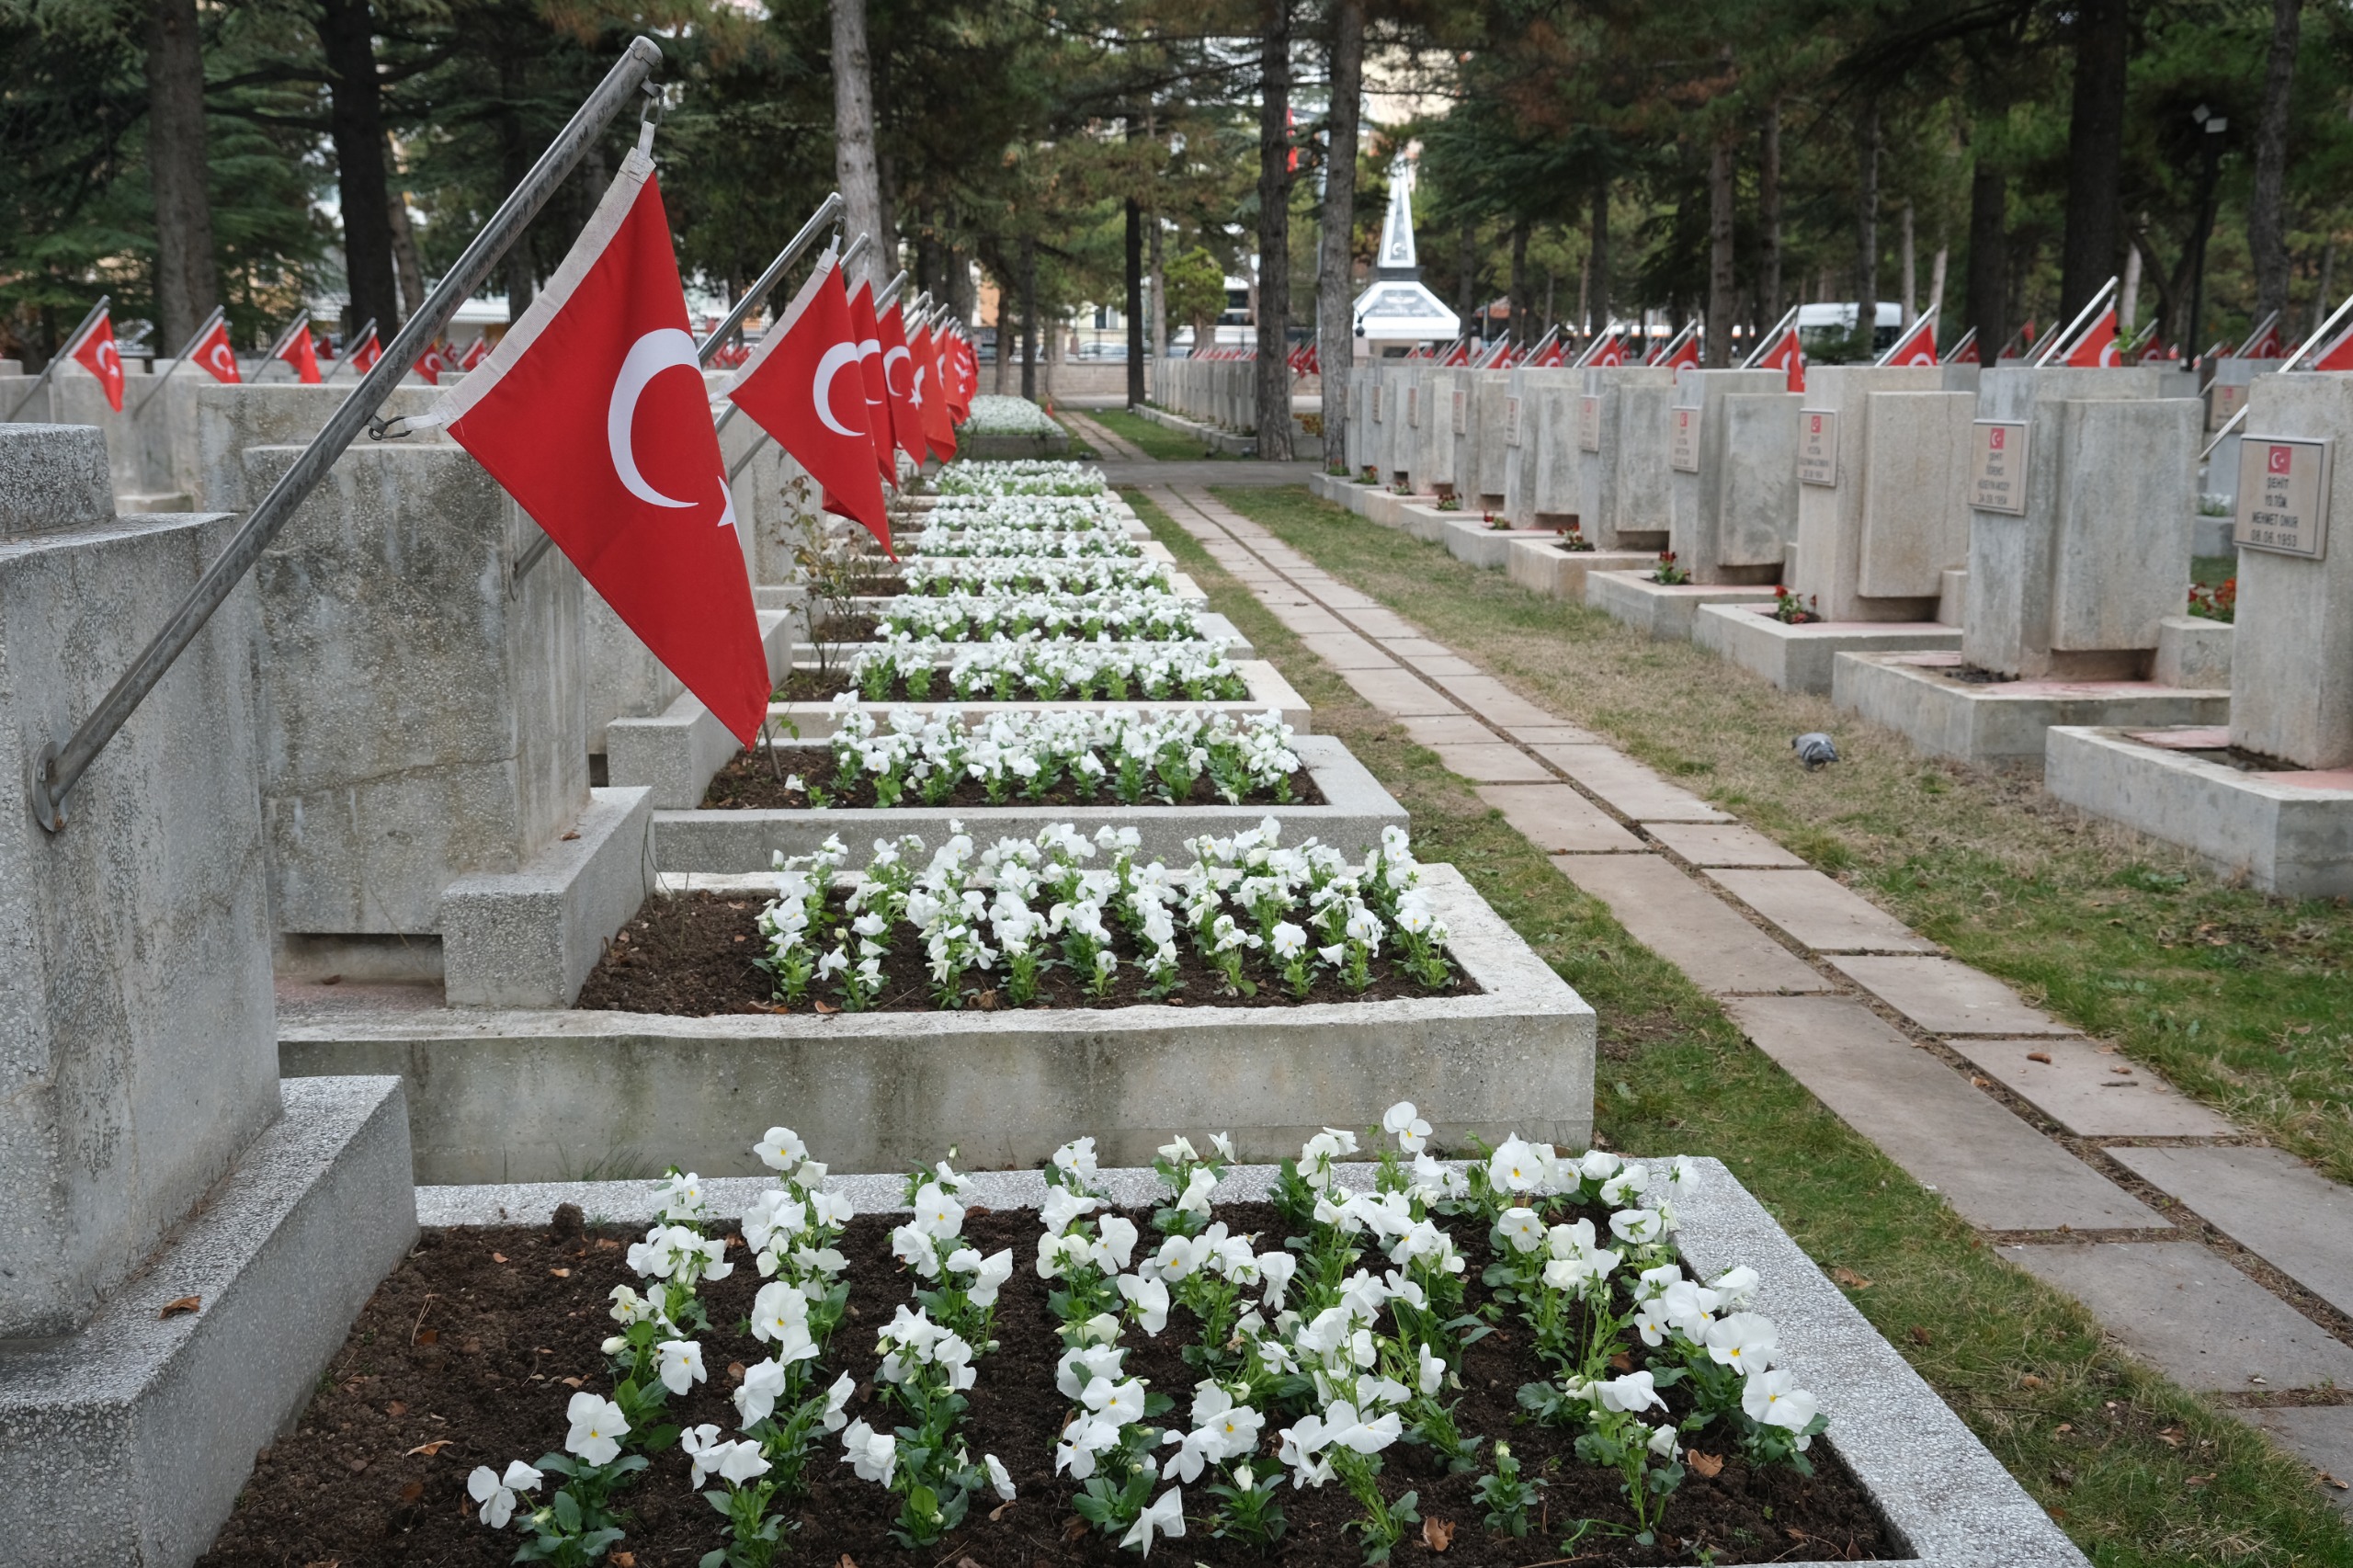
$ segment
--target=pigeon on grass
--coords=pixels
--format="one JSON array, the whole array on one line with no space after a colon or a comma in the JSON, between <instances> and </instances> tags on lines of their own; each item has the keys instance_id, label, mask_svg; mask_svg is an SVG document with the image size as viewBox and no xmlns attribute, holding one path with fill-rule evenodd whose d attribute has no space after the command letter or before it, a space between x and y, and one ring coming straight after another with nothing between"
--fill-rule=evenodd
<instances>
[{"instance_id":1,"label":"pigeon on grass","mask_svg":"<svg viewBox=\"0 0 2353 1568\"><path fill-rule=\"evenodd\" d=\"M1822 732L1812 732L1794 737L1790 743L1799 761L1811 772L1827 764L1839 760L1833 738Z\"/></svg>"}]
</instances>

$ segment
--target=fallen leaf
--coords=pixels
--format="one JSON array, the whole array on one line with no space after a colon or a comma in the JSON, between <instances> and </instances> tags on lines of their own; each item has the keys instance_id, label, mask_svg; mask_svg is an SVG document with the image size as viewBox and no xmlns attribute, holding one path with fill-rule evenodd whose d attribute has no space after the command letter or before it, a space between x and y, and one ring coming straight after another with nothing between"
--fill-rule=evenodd
<instances>
[{"instance_id":1,"label":"fallen leaf","mask_svg":"<svg viewBox=\"0 0 2353 1568\"><path fill-rule=\"evenodd\" d=\"M492 1256L494 1261L503 1265L509 1261L502 1253L493 1252Z\"/></svg>"},{"instance_id":2,"label":"fallen leaf","mask_svg":"<svg viewBox=\"0 0 2353 1568\"><path fill-rule=\"evenodd\" d=\"M2022 1375L2019 1381L2022 1387L2032 1389L2043 1387L2044 1380L2037 1375L2029 1373Z\"/></svg>"},{"instance_id":3,"label":"fallen leaf","mask_svg":"<svg viewBox=\"0 0 2353 1568\"><path fill-rule=\"evenodd\" d=\"M1922 1325L1913 1325L1907 1330L1909 1339L1917 1346L1927 1346L1932 1343L1933 1335L1929 1329Z\"/></svg>"},{"instance_id":4,"label":"fallen leaf","mask_svg":"<svg viewBox=\"0 0 2353 1568\"><path fill-rule=\"evenodd\" d=\"M329 1559L325 1560L315 1560L305 1563L302 1568L339 1568L339 1559Z\"/></svg>"},{"instance_id":5,"label":"fallen leaf","mask_svg":"<svg viewBox=\"0 0 2353 1568\"><path fill-rule=\"evenodd\" d=\"M561 835L561 841L576 841L581 837L581 834L576 830L571 830ZM625 1563L624 1568L629 1568Z\"/></svg>"},{"instance_id":6,"label":"fallen leaf","mask_svg":"<svg viewBox=\"0 0 2353 1568\"><path fill-rule=\"evenodd\" d=\"M580 1388L585 1380L577 1376L562 1378L556 1380L570 1387L576 1389Z\"/></svg>"},{"instance_id":7,"label":"fallen leaf","mask_svg":"<svg viewBox=\"0 0 2353 1568\"><path fill-rule=\"evenodd\" d=\"M990 1512L988 1517L991 1522L996 1522L1016 1505L1017 1499L1010 1499L1002 1503Z\"/></svg>"},{"instance_id":8,"label":"fallen leaf","mask_svg":"<svg viewBox=\"0 0 2353 1568\"><path fill-rule=\"evenodd\" d=\"M1632 1367L1630 1352L1621 1351L1611 1357L1609 1363L1612 1369L1621 1373L1631 1372Z\"/></svg>"},{"instance_id":9,"label":"fallen leaf","mask_svg":"<svg viewBox=\"0 0 2353 1568\"><path fill-rule=\"evenodd\" d=\"M619 1241L608 1238L598 1238L596 1243L597 1248L600 1250L620 1250L621 1244Z\"/></svg>"},{"instance_id":10,"label":"fallen leaf","mask_svg":"<svg viewBox=\"0 0 2353 1568\"><path fill-rule=\"evenodd\" d=\"M551 1275L555 1278L568 1278L571 1274L571 1269L564 1267L550 1268Z\"/></svg>"},{"instance_id":11,"label":"fallen leaf","mask_svg":"<svg viewBox=\"0 0 2353 1568\"><path fill-rule=\"evenodd\" d=\"M425 1489L423 1482L411 1482L403 1487L399 1494L401 1501L407 1503L415 1503L422 1497Z\"/></svg>"},{"instance_id":12,"label":"fallen leaf","mask_svg":"<svg viewBox=\"0 0 2353 1568\"><path fill-rule=\"evenodd\" d=\"M200 1308L200 1296L189 1295L165 1304L159 1312L159 1318L168 1318L180 1313L197 1313Z\"/></svg>"},{"instance_id":13,"label":"fallen leaf","mask_svg":"<svg viewBox=\"0 0 2353 1568\"><path fill-rule=\"evenodd\" d=\"M1084 1539L1088 1532L1089 1527L1083 1517L1074 1516L1063 1525L1062 1532L1063 1538L1066 1542L1074 1543Z\"/></svg>"},{"instance_id":14,"label":"fallen leaf","mask_svg":"<svg viewBox=\"0 0 2353 1568\"><path fill-rule=\"evenodd\" d=\"M404 1402L394 1400L388 1403L386 1406L386 1415L396 1418L406 1414L409 1407Z\"/></svg>"},{"instance_id":15,"label":"fallen leaf","mask_svg":"<svg viewBox=\"0 0 2353 1568\"><path fill-rule=\"evenodd\" d=\"M835 1568L859 1568L854 1560L848 1553L842 1553Z\"/></svg>"},{"instance_id":16,"label":"fallen leaf","mask_svg":"<svg viewBox=\"0 0 2353 1568\"><path fill-rule=\"evenodd\" d=\"M437 1328L426 1328L416 1333L414 1343L424 1345L433 1345L438 1343L440 1331Z\"/></svg>"},{"instance_id":17,"label":"fallen leaf","mask_svg":"<svg viewBox=\"0 0 2353 1568\"><path fill-rule=\"evenodd\" d=\"M408 1449L404 1457L411 1457L420 1455L434 1457L443 1449L452 1444L456 1440L451 1438L443 1438L429 1441Z\"/></svg>"},{"instance_id":18,"label":"fallen leaf","mask_svg":"<svg viewBox=\"0 0 2353 1568\"><path fill-rule=\"evenodd\" d=\"M2183 1484L2191 1488L2200 1488L2211 1483L2215 1477L2214 1473L2189 1476Z\"/></svg>"},{"instance_id":19,"label":"fallen leaf","mask_svg":"<svg viewBox=\"0 0 2353 1568\"><path fill-rule=\"evenodd\" d=\"M964 1555L958 1559L955 1568L984 1568L986 1567L971 1555Z\"/></svg>"},{"instance_id":20,"label":"fallen leaf","mask_svg":"<svg viewBox=\"0 0 2353 1568\"><path fill-rule=\"evenodd\" d=\"M369 1468L369 1461L359 1459L354 1459L347 1461L346 1468L355 1475L362 1473Z\"/></svg>"},{"instance_id":21,"label":"fallen leaf","mask_svg":"<svg viewBox=\"0 0 2353 1568\"><path fill-rule=\"evenodd\" d=\"M632 1551L614 1551L610 1560L616 1568L636 1568L636 1559Z\"/></svg>"},{"instance_id":22,"label":"fallen leaf","mask_svg":"<svg viewBox=\"0 0 2353 1568\"><path fill-rule=\"evenodd\" d=\"M1970 1079L1972 1087L1986 1087L1991 1085L1991 1080L1982 1076L1973 1076Z\"/></svg>"},{"instance_id":23,"label":"fallen leaf","mask_svg":"<svg viewBox=\"0 0 2353 1568\"><path fill-rule=\"evenodd\" d=\"M745 1376L747 1369L739 1360L729 1364L727 1370L731 1381L740 1382Z\"/></svg>"},{"instance_id":24,"label":"fallen leaf","mask_svg":"<svg viewBox=\"0 0 2353 1568\"><path fill-rule=\"evenodd\" d=\"M2353 1490L2353 1486L2325 1471L2316 1471L2315 1474L2320 1481L2332 1487L2341 1491Z\"/></svg>"},{"instance_id":25,"label":"fallen leaf","mask_svg":"<svg viewBox=\"0 0 2353 1568\"><path fill-rule=\"evenodd\" d=\"M1721 1473L1725 1460L1721 1457L1705 1453L1696 1449L1686 1451L1686 1462L1690 1470L1704 1479L1711 1479Z\"/></svg>"},{"instance_id":26,"label":"fallen leaf","mask_svg":"<svg viewBox=\"0 0 2353 1568\"><path fill-rule=\"evenodd\" d=\"M1845 1266L1835 1266L1830 1272L1834 1281L1845 1288L1858 1290L1870 1288L1872 1282Z\"/></svg>"},{"instance_id":27,"label":"fallen leaf","mask_svg":"<svg viewBox=\"0 0 2353 1568\"><path fill-rule=\"evenodd\" d=\"M816 1012L822 1015L831 1015L839 1012L839 1008L826 1004L821 1000L813 999L812 1006Z\"/></svg>"},{"instance_id":28,"label":"fallen leaf","mask_svg":"<svg viewBox=\"0 0 2353 1568\"><path fill-rule=\"evenodd\" d=\"M2026 1054L2028 1060L2046 1064L2052 1064L2052 1059L2048 1053L2038 1051L2032 1051Z\"/></svg>"},{"instance_id":29,"label":"fallen leaf","mask_svg":"<svg viewBox=\"0 0 2353 1568\"><path fill-rule=\"evenodd\" d=\"M1455 1527L1451 1522L1432 1517L1424 1518L1422 1533L1424 1543L1433 1553L1442 1553L1449 1548Z\"/></svg>"}]
</instances>

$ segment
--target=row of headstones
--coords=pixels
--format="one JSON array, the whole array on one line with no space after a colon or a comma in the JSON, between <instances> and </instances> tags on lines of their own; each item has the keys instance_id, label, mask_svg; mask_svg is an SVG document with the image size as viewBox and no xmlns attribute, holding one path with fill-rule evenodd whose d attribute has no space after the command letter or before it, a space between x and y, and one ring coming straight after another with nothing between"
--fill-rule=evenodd
<instances>
[{"instance_id":1,"label":"row of headstones","mask_svg":"<svg viewBox=\"0 0 2353 1568\"><path fill-rule=\"evenodd\" d=\"M1210 359L1170 357L1157 361L1154 400L1167 410L1222 429L1247 434L1256 430L1256 361L1244 359Z\"/></svg>"},{"instance_id":2,"label":"row of headstones","mask_svg":"<svg viewBox=\"0 0 2353 1568\"><path fill-rule=\"evenodd\" d=\"M2205 409L2182 373L2162 369L1812 367L1803 393L1788 392L1782 371L1640 369L1475 372L1404 361L1355 379L1348 434L1350 469L1414 491L1448 492L1524 527L1570 527L1601 551L1672 549L1695 585L1782 583L1830 621L1911 621L1933 616L1961 573L1964 662L2004 677L2109 679L2143 676L2163 619L2182 611L2189 578ZM2243 500L2233 710L2234 744L2312 767L2340 767L2353 752L2352 674L2340 684L2313 652L2352 642L2353 578L2325 560L2331 441L2353 434L2353 376L2271 374L2252 378L2246 438L2275 471Z\"/></svg>"}]
</instances>

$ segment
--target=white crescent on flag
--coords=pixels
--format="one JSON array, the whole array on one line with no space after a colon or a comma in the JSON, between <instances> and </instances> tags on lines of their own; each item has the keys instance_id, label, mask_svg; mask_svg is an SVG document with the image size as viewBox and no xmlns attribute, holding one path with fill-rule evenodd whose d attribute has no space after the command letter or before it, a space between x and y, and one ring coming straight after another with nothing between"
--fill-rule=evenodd
<instances>
[{"instance_id":1,"label":"white crescent on flag","mask_svg":"<svg viewBox=\"0 0 2353 1568\"><path fill-rule=\"evenodd\" d=\"M637 464L632 445L631 428L639 398L656 374L679 367L700 372L694 339L682 329L662 328L644 334L631 347L617 376L608 406L607 433L609 454L618 477L630 494L648 504L681 509L696 505L694 501L675 499L663 494L644 480Z\"/></svg>"}]
</instances>

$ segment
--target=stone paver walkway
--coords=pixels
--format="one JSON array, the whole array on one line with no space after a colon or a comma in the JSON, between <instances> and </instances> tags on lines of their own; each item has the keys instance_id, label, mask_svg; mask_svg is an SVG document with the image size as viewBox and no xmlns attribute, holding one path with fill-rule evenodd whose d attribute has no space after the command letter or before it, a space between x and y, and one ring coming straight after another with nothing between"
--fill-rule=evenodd
<instances>
[{"instance_id":1,"label":"stone paver walkway","mask_svg":"<svg viewBox=\"0 0 2353 1568\"><path fill-rule=\"evenodd\" d=\"M1215 498L1184 465L1121 464L1114 483L1134 483L1370 704L1395 720L1644 943L1722 1002L1747 1035L1837 1115L1970 1221L2004 1241L2004 1255L2081 1299L2126 1346L2191 1386L2218 1392L2326 1475L2353 1477L2353 1195L2282 1153L2256 1147L2232 1124L2032 1006L1999 980L1950 959L1887 913L1655 772L1518 694ZM2310 1404L2268 1408L2262 1397L2290 1389Z\"/></svg>"}]
</instances>

